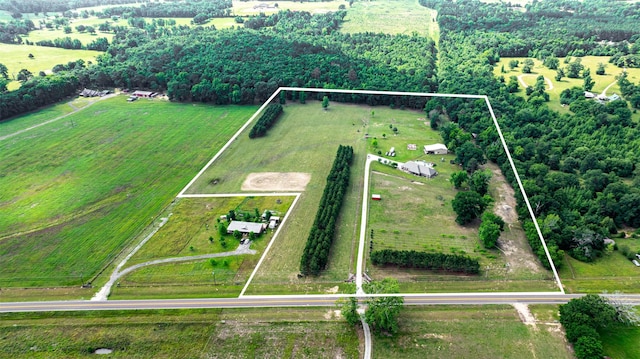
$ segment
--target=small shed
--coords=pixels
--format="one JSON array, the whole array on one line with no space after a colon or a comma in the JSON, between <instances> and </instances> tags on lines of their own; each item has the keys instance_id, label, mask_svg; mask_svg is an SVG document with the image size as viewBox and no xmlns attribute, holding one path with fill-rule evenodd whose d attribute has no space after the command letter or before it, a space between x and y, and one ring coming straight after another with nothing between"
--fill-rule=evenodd
<instances>
[{"instance_id":1,"label":"small shed","mask_svg":"<svg viewBox=\"0 0 640 359\"><path fill-rule=\"evenodd\" d=\"M147 98L150 98L154 96L155 94L154 92L148 91L142 91L138 90L134 92L133 91L132 96Z\"/></svg>"},{"instance_id":2,"label":"small shed","mask_svg":"<svg viewBox=\"0 0 640 359\"><path fill-rule=\"evenodd\" d=\"M380 201L381 199L381 195L379 194L372 194L372 200L375 200Z\"/></svg>"}]
</instances>

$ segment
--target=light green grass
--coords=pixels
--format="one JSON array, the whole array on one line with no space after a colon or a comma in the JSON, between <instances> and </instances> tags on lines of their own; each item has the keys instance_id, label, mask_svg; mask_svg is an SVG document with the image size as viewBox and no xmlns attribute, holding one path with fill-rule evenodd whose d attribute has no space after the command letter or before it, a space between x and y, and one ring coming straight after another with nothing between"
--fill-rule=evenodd
<instances>
[{"instance_id":1,"label":"light green grass","mask_svg":"<svg viewBox=\"0 0 640 359\"><path fill-rule=\"evenodd\" d=\"M375 32L393 34L401 34L410 35L414 33L431 37L437 44L439 37L439 27L436 21L437 12L420 5L417 0L393 0L389 1L362 1L354 2L352 7L348 8L347 15L341 28L341 32L352 33Z\"/></svg>"},{"instance_id":2,"label":"light green grass","mask_svg":"<svg viewBox=\"0 0 640 359\"><path fill-rule=\"evenodd\" d=\"M569 107L561 107L559 100L560 94L563 90L571 88L575 86L582 88L584 83L583 78L573 79L565 77L559 82L555 80L556 70L551 70L543 66L541 61L534 59L534 67L531 74L522 74L522 63L527 58L510 58L504 57L494 66L494 74L497 76L504 76L507 82L510 76L515 76L524 75L523 80L530 86L534 85L536 80L537 76L542 75L549 79L553 84L553 89L547 91L550 96L549 106L553 109L562 112L567 112ZM599 95L610 84L615 83L607 90L606 94L610 96L615 93L620 94L619 86L616 83L616 77L622 73L622 69L608 63L610 57L604 56L586 56L581 58L581 62L585 67L590 69L591 76L595 83L592 92ZM627 69L628 77L630 81L636 83L640 82L640 69ZM598 63L606 64L605 75L596 75L596 71ZM509 71L508 61L515 59L520 61L519 67ZM520 83L520 90L517 94L524 97L526 92ZM564 63L564 58L560 58L559 67L564 68L568 65ZM503 65L506 73L500 72ZM576 58L572 56L571 61L573 62Z\"/></svg>"},{"instance_id":3,"label":"light green grass","mask_svg":"<svg viewBox=\"0 0 640 359\"><path fill-rule=\"evenodd\" d=\"M559 272L564 286L568 293L600 293L606 290L610 292L619 291L627 293L640 293L640 268L635 266L632 262L627 259L618 251L606 251L604 256L591 263L581 262L572 258L567 255L564 259L564 264ZM615 239L619 246L623 245L627 245L636 252L640 252L640 245L636 239Z\"/></svg>"},{"instance_id":4,"label":"light green grass","mask_svg":"<svg viewBox=\"0 0 640 359\"><path fill-rule=\"evenodd\" d=\"M600 333L603 345L605 355L611 358L622 359L631 359L640 357L640 346L637 344L640 343L640 327L613 326L607 330Z\"/></svg>"},{"instance_id":5,"label":"light green grass","mask_svg":"<svg viewBox=\"0 0 640 359\"><path fill-rule=\"evenodd\" d=\"M0 143L0 220L0 254L0 286L43 286L77 284L89 278L118 254L119 250L142 231L228 138L254 111L256 107L215 107L191 104L176 104L158 100L145 100L129 103L121 96L98 103L65 119L33 130Z\"/></svg>"},{"instance_id":6,"label":"light green grass","mask_svg":"<svg viewBox=\"0 0 640 359\"><path fill-rule=\"evenodd\" d=\"M0 122L0 137L12 134L30 127L44 122L71 113L75 109L66 102L63 102L49 106L27 114L14 117L9 120Z\"/></svg>"},{"instance_id":7,"label":"light green grass","mask_svg":"<svg viewBox=\"0 0 640 359\"><path fill-rule=\"evenodd\" d=\"M229 210L253 212L256 207L261 212L265 210L272 210L284 216L292 202L294 197L259 197L201 198L187 198L179 199L177 204L173 209L168 221L127 263L127 266L155 259L198 255L234 251L240 242L231 235L225 235L226 249L221 245L217 219L222 215L227 214ZM257 249L263 249L271 238L274 230L268 230L255 241L252 248ZM214 241L209 241L209 237L213 237ZM279 199L281 203L277 203Z\"/></svg>"},{"instance_id":8,"label":"light green grass","mask_svg":"<svg viewBox=\"0 0 640 359\"><path fill-rule=\"evenodd\" d=\"M0 322L0 356L15 358L87 358L97 348L110 348L115 350L109 358L235 358L271 357L354 358L360 357L357 332L335 316L327 316L327 310L315 308L261 308L257 309L230 309L141 311L29 313L2 314Z\"/></svg>"},{"instance_id":9,"label":"light green grass","mask_svg":"<svg viewBox=\"0 0 640 359\"><path fill-rule=\"evenodd\" d=\"M278 1L277 0L278 7L270 9L254 9L254 6L260 4L260 2L248 1L242 1L234 0L232 10L234 16L241 16L258 15L259 13L272 14L276 13L279 11L289 9L293 11L306 11L312 13L325 13L331 11L338 11L340 5L345 5L348 9L348 2L344 1L310 2ZM268 1L267 4L274 4L274 2Z\"/></svg>"},{"instance_id":10,"label":"light green grass","mask_svg":"<svg viewBox=\"0 0 640 359\"><path fill-rule=\"evenodd\" d=\"M553 327L540 325L535 329L522 323L515 309L509 306L431 306L422 308L406 307L400 315L399 323L400 333L393 337L375 337L373 341L373 358L464 358L471 357L480 359L487 358L573 358L572 354L568 349L564 341L562 332L555 331Z\"/></svg>"},{"instance_id":11,"label":"light green grass","mask_svg":"<svg viewBox=\"0 0 640 359\"><path fill-rule=\"evenodd\" d=\"M0 44L0 53L2 53L2 58L0 62L7 66L10 78L15 78L21 69L27 69L37 77L40 71L49 72L56 64L66 64L71 61L75 61L81 59L88 63L90 61L95 62L95 58L102 52L85 50L72 50L56 48L36 46L7 44ZM15 81L9 84L9 90L13 90L18 88L20 83ZM34 58L29 58L28 54L33 54Z\"/></svg>"}]
</instances>

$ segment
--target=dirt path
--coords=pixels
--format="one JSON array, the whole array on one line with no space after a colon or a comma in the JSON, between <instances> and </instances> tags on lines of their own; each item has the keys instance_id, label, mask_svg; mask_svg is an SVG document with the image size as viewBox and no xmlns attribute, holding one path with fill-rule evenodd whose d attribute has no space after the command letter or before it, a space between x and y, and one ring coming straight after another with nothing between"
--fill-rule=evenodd
<instances>
[{"instance_id":1,"label":"dirt path","mask_svg":"<svg viewBox=\"0 0 640 359\"><path fill-rule=\"evenodd\" d=\"M79 108L74 105L69 101L68 105L75 109L72 112L41 123L27 128L22 130L17 131L8 135L0 136L0 141L10 138L23 133L42 126L52 123L65 118L71 115L96 103L101 100L117 96L117 94L110 94L102 97L95 101L89 102L86 106Z\"/></svg>"},{"instance_id":2,"label":"dirt path","mask_svg":"<svg viewBox=\"0 0 640 359\"><path fill-rule=\"evenodd\" d=\"M601 96L607 96L606 94L609 89L617 83L617 81L615 81L610 84L602 91Z\"/></svg>"},{"instance_id":3,"label":"dirt path","mask_svg":"<svg viewBox=\"0 0 640 359\"><path fill-rule=\"evenodd\" d=\"M240 244L236 250L227 252L207 254L194 256L168 258L153 260L137 264L120 271L119 269L130 257L129 255L116 269L111 276L109 282L90 300L97 301L103 301L107 299L111 291L112 286L122 277L138 269L149 266L168 263L173 263L191 261L213 258L233 256L247 254L256 254L258 251L250 249L250 243L245 244ZM132 253L137 250L145 243L140 243ZM151 236L156 233L154 232Z\"/></svg>"},{"instance_id":4,"label":"dirt path","mask_svg":"<svg viewBox=\"0 0 640 359\"><path fill-rule=\"evenodd\" d=\"M485 166L492 171L492 182L498 183L498 195L495 199L494 213L502 217L508 227L498 240L498 245L507 258L509 272L525 271L529 273L540 273L544 271L537 258L532 252L522 229L520 225L516 211L516 202L514 190L508 183L499 168L494 164L488 164Z\"/></svg>"},{"instance_id":5,"label":"dirt path","mask_svg":"<svg viewBox=\"0 0 640 359\"><path fill-rule=\"evenodd\" d=\"M535 74L520 74L522 75L518 75L517 78L519 82L525 89L530 86L528 86L524 81L523 78L525 76L535 76ZM547 85L547 89L545 90L553 90L554 87L552 82L549 78L545 77L544 78L544 79Z\"/></svg>"}]
</instances>

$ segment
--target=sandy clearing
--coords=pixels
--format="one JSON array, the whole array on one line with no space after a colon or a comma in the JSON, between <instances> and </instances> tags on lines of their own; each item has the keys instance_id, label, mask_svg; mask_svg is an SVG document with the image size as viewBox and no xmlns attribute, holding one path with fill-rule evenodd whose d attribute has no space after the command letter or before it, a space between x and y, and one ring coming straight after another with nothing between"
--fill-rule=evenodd
<instances>
[{"instance_id":1,"label":"sandy clearing","mask_svg":"<svg viewBox=\"0 0 640 359\"><path fill-rule=\"evenodd\" d=\"M301 191L305 190L306 186L309 182L311 177L311 173L289 172L263 172L261 173L250 173L245 180L241 187L241 190L246 191Z\"/></svg>"}]
</instances>

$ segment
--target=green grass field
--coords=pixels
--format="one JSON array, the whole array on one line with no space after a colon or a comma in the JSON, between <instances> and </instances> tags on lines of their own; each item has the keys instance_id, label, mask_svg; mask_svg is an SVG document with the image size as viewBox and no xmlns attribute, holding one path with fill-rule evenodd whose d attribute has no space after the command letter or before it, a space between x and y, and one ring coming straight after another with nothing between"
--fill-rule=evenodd
<instances>
[{"instance_id":1,"label":"green grass field","mask_svg":"<svg viewBox=\"0 0 640 359\"><path fill-rule=\"evenodd\" d=\"M405 307L400 316L399 334L391 338L383 338L375 337L373 341L373 357L378 358L464 358L471 357L480 359L487 358L573 358L572 354L567 348L562 333L554 326L538 324L535 329L522 323L515 309L510 306L430 306L421 308L415 307Z\"/></svg>"},{"instance_id":2,"label":"green grass field","mask_svg":"<svg viewBox=\"0 0 640 359\"><path fill-rule=\"evenodd\" d=\"M439 26L435 20L437 12L419 5L418 0L393 0L389 1L366 2L364 1L355 2L348 10L340 31L348 33L377 32L392 34L401 34L410 35L414 32L418 34L431 37L437 44L439 37Z\"/></svg>"},{"instance_id":3,"label":"green grass field","mask_svg":"<svg viewBox=\"0 0 640 359\"><path fill-rule=\"evenodd\" d=\"M266 309L136 311L6 314L0 315L0 357L23 358L86 358L99 348L113 349L110 358L243 358L266 357L359 358L359 341L356 331L340 319L329 315L326 308L271 308Z\"/></svg>"},{"instance_id":4,"label":"green grass field","mask_svg":"<svg viewBox=\"0 0 640 359\"><path fill-rule=\"evenodd\" d=\"M256 107L215 107L192 104L176 104L158 100L145 100L129 103L119 96L98 103L69 117L0 142L0 203L0 287L77 285L88 279L115 257L122 248L151 223L206 161L253 112Z\"/></svg>"},{"instance_id":5,"label":"green grass field","mask_svg":"<svg viewBox=\"0 0 640 359\"><path fill-rule=\"evenodd\" d=\"M534 59L534 67L531 74L522 74L522 63L526 58L506 58L501 58L500 62L495 65L493 73L497 76L504 76L507 82L510 76L518 76L522 75L522 78L529 87L535 84L537 76L542 75L549 79L553 85L553 89L546 90L550 94L549 108L565 113L569 111L568 107L561 106L559 99L560 94L563 90L571 88L575 86L582 88L584 82L582 78L574 79L565 77L559 82L555 80L556 70L551 70L542 65L541 61ZM620 91L619 87L616 83L616 77L622 73L622 69L608 63L610 57L604 56L586 56L581 58L581 62L585 67L590 69L592 78L595 82L592 92L596 94L600 94L608 87L606 94L610 96L615 93L620 95ZM640 69L627 69L628 77L629 81L636 83L640 82ZM595 73L598 63L606 64L605 75L598 75ZM508 64L513 59L520 60L520 66L510 71ZM524 89L520 83L520 90L517 94L521 96L526 96ZM564 58L559 58L560 62L559 67L565 68L568 65L564 63ZM505 70L505 73L500 72L503 66ZM574 62L576 58L572 56L571 61Z\"/></svg>"},{"instance_id":6,"label":"green grass field","mask_svg":"<svg viewBox=\"0 0 640 359\"><path fill-rule=\"evenodd\" d=\"M95 62L95 58L102 52L85 50L72 50L38 46L4 44L0 44L0 52L2 55L1 63L7 66L10 78L14 78L21 69L27 69L37 77L40 71L49 72L56 64L66 64L71 61L82 59L86 62L90 61ZM19 88L20 82L14 81L8 84L9 91ZM33 54L35 58L29 58L29 54Z\"/></svg>"},{"instance_id":7,"label":"green grass field","mask_svg":"<svg viewBox=\"0 0 640 359\"><path fill-rule=\"evenodd\" d=\"M253 8L261 2L251 1L245 1L233 0L232 12L233 16L244 16L257 15L260 13L264 13L268 15L276 13L281 10L304 11L312 13L325 13L331 11L338 11L340 5L345 5L348 9L348 1L342 1L310 2L282 1L277 1L278 7L276 8ZM273 2L266 2L271 5L276 4Z\"/></svg>"},{"instance_id":8,"label":"green grass field","mask_svg":"<svg viewBox=\"0 0 640 359\"><path fill-rule=\"evenodd\" d=\"M572 258L567 255L564 260L564 264L559 272L565 289L570 293L601 293L606 290L610 292L619 291L627 293L640 293L640 268L635 266L632 262L627 259L618 251L606 251L604 256L591 263L581 262ZM636 252L640 252L640 241L637 239L615 239L619 246L626 245Z\"/></svg>"}]
</instances>

